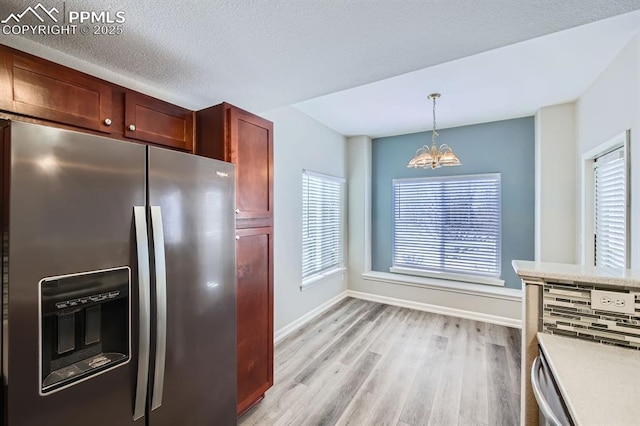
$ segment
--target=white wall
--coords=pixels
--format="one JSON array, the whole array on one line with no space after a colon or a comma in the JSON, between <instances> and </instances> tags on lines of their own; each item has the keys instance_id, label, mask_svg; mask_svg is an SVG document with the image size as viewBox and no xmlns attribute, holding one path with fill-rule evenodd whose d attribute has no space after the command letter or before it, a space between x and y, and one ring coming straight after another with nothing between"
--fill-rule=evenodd
<instances>
[{"instance_id":1,"label":"white wall","mask_svg":"<svg viewBox=\"0 0 640 426\"><path fill-rule=\"evenodd\" d=\"M346 138L295 109L288 107L260 114L274 123L274 327L276 333L283 328L346 290L347 286L346 279L341 274L301 291L302 233L302 170L306 169L339 177L346 178Z\"/></svg>"},{"instance_id":2,"label":"white wall","mask_svg":"<svg viewBox=\"0 0 640 426\"><path fill-rule=\"evenodd\" d=\"M371 270L371 253L370 249L371 219L371 139L367 136L357 136L347 139L348 165L348 251L348 266L349 288L358 289L358 283L362 280L362 274Z\"/></svg>"},{"instance_id":3,"label":"white wall","mask_svg":"<svg viewBox=\"0 0 640 426\"><path fill-rule=\"evenodd\" d=\"M631 171L630 185L631 189L631 268L640 269L640 197L637 190L640 185L640 33L632 39L607 68L580 98L576 103L576 128L578 157L604 143L625 130L631 129L630 147ZM582 200L581 190L583 183L579 183L577 205L581 210ZM584 242L583 233L579 232L578 245L575 251L579 252ZM579 231L583 230L582 218L577 225ZM578 167L577 176L582 168Z\"/></svg>"},{"instance_id":4,"label":"white wall","mask_svg":"<svg viewBox=\"0 0 640 426\"><path fill-rule=\"evenodd\" d=\"M577 159L575 128L575 103L568 103L541 108L535 115L535 221L535 260L545 262L576 263L576 200L578 188L575 174Z\"/></svg>"}]
</instances>

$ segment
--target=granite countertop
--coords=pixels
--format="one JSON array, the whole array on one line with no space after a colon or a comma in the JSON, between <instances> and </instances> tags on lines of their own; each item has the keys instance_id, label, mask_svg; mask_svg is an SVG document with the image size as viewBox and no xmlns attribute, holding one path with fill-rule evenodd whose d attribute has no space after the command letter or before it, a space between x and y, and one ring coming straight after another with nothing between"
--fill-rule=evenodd
<instances>
[{"instance_id":1,"label":"granite countertop","mask_svg":"<svg viewBox=\"0 0 640 426\"><path fill-rule=\"evenodd\" d=\"M566 337L538 333L537 338L572 418L577 425L614 425L619 426L640 424L640 405L637 400L640 389L640 351L615 347Z\"/></svg>"},{"instance_id":2,"label":"granite countertop","mask_svg":"<svg viewBox=\"0 0 640 426\"><path fill-rule=\"evenodd\" d=\"M606 285L623 287L631 289L640 289L640 270L605 268L592 266L531 261L513 260L512 263L514 269L519 276L525 278L536 278L544 280L555 280L588 283L593 283Z\"/></svg>"}]
</instances>

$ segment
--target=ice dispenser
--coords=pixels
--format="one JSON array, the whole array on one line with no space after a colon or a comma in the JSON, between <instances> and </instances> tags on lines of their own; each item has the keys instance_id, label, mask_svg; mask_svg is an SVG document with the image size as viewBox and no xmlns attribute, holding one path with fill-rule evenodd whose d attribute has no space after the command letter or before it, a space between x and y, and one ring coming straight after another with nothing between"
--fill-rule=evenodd
<instances>
[{"instance_id":1,"label":"ice dispenser","mask_svg":"<svg viewBox=\"0 0 640 426\"><path fill-rule=\"evenodd\" d=\"M41 362L40 369L41 393L45 394L78 382L127 362L130 356L130 271L128 267L47 278L40 281L40 307L41 319L40 328Z\"/></svg>"}]
</instances>

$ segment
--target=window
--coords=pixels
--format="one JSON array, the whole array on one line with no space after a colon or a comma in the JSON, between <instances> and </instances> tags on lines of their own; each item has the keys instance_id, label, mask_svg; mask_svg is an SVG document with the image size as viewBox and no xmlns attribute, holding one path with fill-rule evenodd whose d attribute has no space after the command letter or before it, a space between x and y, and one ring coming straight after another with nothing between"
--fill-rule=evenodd
<instances>
[{"instance_id":1,"label":"window","mask_svg":"<svg viewBox=\"0 0 640 426\"><path fill-rule=\"evenodd\" d=\"M405 269L441 274L464 275L498 278L501 272L501 199L500 174L485 174L461 176L393 180L394 237L393 248L393 272L400 272Z\"/></svg>"},{"instance_id":2,"label":"window","mask_svg":"<svg viewBox=\"0 0 640 426\"><path fill-rule=\"evenodd\" d=\"M595 191L594 195L595 207L594 257L596 266L624 268L627 266L627 237L628 233L627 220L628 199L627 194L627 171L624 147L620 147L595 159L594 163Z\"/></svg>"},{"instance_id":3,"label":"window","mask_svg":"<svg viewBox=\"0 0 640 426\"><path fill-rule=\"evenodd\" d=\"M319 174L308 171L303 171L303 185L302 239L303 243L302 252L302 273L303 287L310 285L343 267L343 192L344 180L340 178Z\"/></svg>"}]
</instances>

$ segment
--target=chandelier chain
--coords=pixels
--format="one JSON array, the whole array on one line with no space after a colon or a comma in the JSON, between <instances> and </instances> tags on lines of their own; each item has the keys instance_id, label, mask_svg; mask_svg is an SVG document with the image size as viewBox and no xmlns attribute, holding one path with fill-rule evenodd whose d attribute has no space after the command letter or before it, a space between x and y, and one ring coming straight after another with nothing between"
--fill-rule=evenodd
<instances>
[{"instance_id":1,"label":"chandelier chain","mask_svg":"<svg viewBox=\"0 0 640 426\"><path fill-rule=\"evenodd\" d=\"M435 146L436 137L438 136L437 130L436 117L436 101L437 97L436 96L432 96L433 103L433 107L432 111L433 115L433 122L432 141L432 145Z\"/></svg>"}]
</instances>

